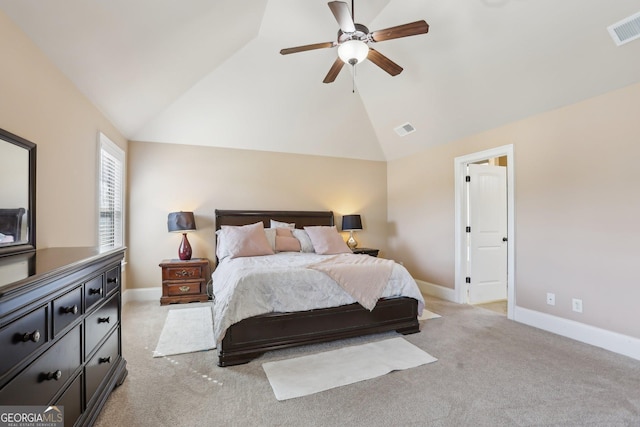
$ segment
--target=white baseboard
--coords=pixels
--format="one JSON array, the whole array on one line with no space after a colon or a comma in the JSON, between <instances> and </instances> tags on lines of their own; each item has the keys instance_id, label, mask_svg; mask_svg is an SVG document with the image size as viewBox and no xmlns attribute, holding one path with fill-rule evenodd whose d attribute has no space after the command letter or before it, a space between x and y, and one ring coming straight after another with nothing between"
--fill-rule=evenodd
<instances>
[{"instance_id":1,"label":"white baseboard","mask_svg":"<svg viewBox=\"0 0 640 427\"><path fill-rule=\"evenodd\" d=\"M162 287L151 287L147 288L126 289L123 293L122 298L122 306L129 302L136 301L154 301L154 300L159 302L162 295Z\"/></svg>"},{"instance_id":2,"label":"white baseboard","mask_svg":"<svg viewBox=\"0 0 640 427\"><path fill-rule=\"evenodd\" d=\"M453 302L457 302L455 297L456 295L454 289L449 288L420 280L416 280L417 285L422 293L428 295L441 299Z\"/></svg>"},{"instance_id":3,"label":"white baseboard","mask_svg":"<svg viewBox=\"0 0 640 427\"><path fill-rule=\"evenodd\" d=\"M617 333L574 321L535 311L516 306L514 309L514 320L519 322L585 343L636 359L640 361L640 339Z\"/></svg>"}]
</instances>

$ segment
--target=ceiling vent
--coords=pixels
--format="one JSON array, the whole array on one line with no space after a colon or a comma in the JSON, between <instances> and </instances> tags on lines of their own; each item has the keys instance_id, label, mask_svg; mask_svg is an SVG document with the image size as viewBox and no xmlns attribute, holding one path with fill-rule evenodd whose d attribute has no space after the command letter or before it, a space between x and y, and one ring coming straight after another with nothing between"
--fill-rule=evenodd
<instances>
[{"instance_id":1,"label":"ceiling vent","mask_svg":"<svg viewBox=\"0 0 640 427\"><path fill-rule=\"evenodd\" d=\"M636 39L640 38L640 12L635 14L607 27L610 34L617 46L620 46Z\"/></svg>"},{"instance_id":2,"label":"ceiling vent","mask_svg":"<svg viewBox=\"0 0 640 427\"><path fill-rule=\"evenodd\" d=\"M406 123L394 129L396 133L400 136L404 136L410 133L415 132L416 129L409 123Z\"/></svg>"}]
</instances>

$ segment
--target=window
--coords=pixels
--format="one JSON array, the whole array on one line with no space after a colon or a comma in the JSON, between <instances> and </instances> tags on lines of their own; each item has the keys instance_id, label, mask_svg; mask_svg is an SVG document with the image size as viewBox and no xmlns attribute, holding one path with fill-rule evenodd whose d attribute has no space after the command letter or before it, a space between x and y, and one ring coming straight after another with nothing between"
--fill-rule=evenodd
<instances>
[{"instance_id":1,"label":"window","mask_svg":"<svg viewBox=\"0 0 640 427\"><path fill-rule=\"evenodd\" d=\"M99 139L100 148L99 161L99 205L98 232L99 248L104 249L116 248L124 246L124 191L123 187L124 179L124 151L100 132Z\"/></svg>"}]
</instances>

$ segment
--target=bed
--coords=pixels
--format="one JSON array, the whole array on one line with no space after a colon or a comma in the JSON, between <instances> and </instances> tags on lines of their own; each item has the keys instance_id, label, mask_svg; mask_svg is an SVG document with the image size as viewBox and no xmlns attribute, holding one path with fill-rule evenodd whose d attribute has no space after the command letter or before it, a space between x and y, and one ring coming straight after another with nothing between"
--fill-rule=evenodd
<instances>
[{"instance_id":1,"label":"bed","mask_svg":"<svg viewBox=\"0 0 640 427\"><path fill-rule=\"evenodd\" d=\"M249 362L267 351L364 335L392 331L407 334L419 332L418 316L424 303L415 283L411 278L415 291L407 293L412 296L386 296L379 299L372 310L366 309L360 303L355 302L322 308L315 308L298 311L282 311L259 314L232 321L229 325L225 325L222 331L216 333L219 366L230 366ZM217 235L223 226L241 226L262 222L265 229L269 228L272 220L284 223L295 223L295 229L302 229L306 226L334 226L333 211L299 211L215 210ZM220 319L220 313L227 303L222 301L216 291L225 269L231 269L224 262L217 259L217 269L213 272L214 312L214 326ZM300 257L292 253L280 255L286 258L286 263L295 263ZM269 257L254 257L263 263ZM401 269L408 276L404 267L397 265L393 268ZM242 262L259 262L248 260L242 260Z\"/></svg>"}]
</instances>

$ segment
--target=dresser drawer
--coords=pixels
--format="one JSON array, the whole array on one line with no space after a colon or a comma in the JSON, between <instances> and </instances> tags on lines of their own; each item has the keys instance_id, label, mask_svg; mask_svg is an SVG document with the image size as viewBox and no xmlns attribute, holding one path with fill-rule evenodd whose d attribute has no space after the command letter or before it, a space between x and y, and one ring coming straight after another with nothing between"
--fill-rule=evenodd
<instances>
[{"instance_id":1,"label":"dresser drawer","mask_svg":"<svg viewBox=\"0 0 640 427\"><path fill-rule=\"evenodd\" d=\"M121 279L120 276L120 267L116 267L106 272L105 277L106 277L106 281L107 295L113 291L119 288Z\"/></svg>"},{"instance_id":2,"label":"dresser drawer","mask_svg":"<svg viewBox=\"0 0 640 427\"><path fill-rule=\"evenodd\" d=\"M55 403L56 406L62 406L64 409L64 427L72 427L75 423L82 413L82 382L83 376L79 374L78 376L71 385Z\"/></svg>"},{"instance_id":3,"label":"dresser drawer","mask_svg":"<svg viewBox=\"0 0 640 427\"><path fill-rule=\"evenodd\" d=\"M27 357L47 342L48 308L43 306L12 322L0 330L0 377L7 373L12 367Z\"/></svg>"},{"instance_id":4,"label":"dresser drawer","mask_svg":"<svg viewBox=\"0 0 640 427\"><path fill-rule=\"evenodd\" d=\"M94 394L110 370L112 366L115 366L119 359L119 331L115 330L104 344L100 348L85 366L86 388L86 401L90 402Z\"/></svg>"},{"instance_id":5,"label":"dresser drawer","mask_svg":"<svg viewBox=\"0 0 640 427\"><path fill-rule=\"evenodd\" d=\"M201 279L203 276L202 266L198 265L192 266L186 266L166 267L162 269L163 275L163 280L182 280Z\"/></svg>"},{"instance_id":6,"label":"dresser drawer","mask_svg":"<svg viewBox=\"0 0 640 427\"><path fill-rule=\"evenodd\" d=\"M90 280L85 283L85 310L88 312L91 307L102 299L104 295L104 291L103 274Z\"/></svg>"},{"instance_id":7,"label":"dresser drawer","mask_svg":"<svg viewBox=\"0 0 640 427\"><path fill-rule=\"evenodd\" d=\"M53 333L54 337L66 327L77 319L82 317L82 288L78 287L72 291L53 300Z\"/></svg>"},{"instance_id":8,"label":"dresser drawer","mask_svg":"<svg viewBox=\"0 0 640 427\"><path fill-rule=\"evenodd\" d=\"M191 282L185 281L185 282L166 284L166 289L168 296L191 295L197 294L201 294L202 281L195 282Z\"/></svg>"},{"instance_id":9,"label":"dresser drawer","mask_svg":"<svg viewBox=\"0 0 640 427\"><path fill-rule=\"evenodd\" d=\"M79 324L62 338L0 391L0 401L7 405L47 405L65 382L69 379L81 364L81 329Z\"/></svg>"},{"instance_id":10,"label":"dresser drawer","mask_svg":"<svg viewBox=\"0 0 640 427\"><path fill-rule=\"evenodd\" d=\"M119 321L119 294L115 294L106 304L88 317L85 322L85 358L93 351L95 347Z\"/></svg>"}]
</instances>

